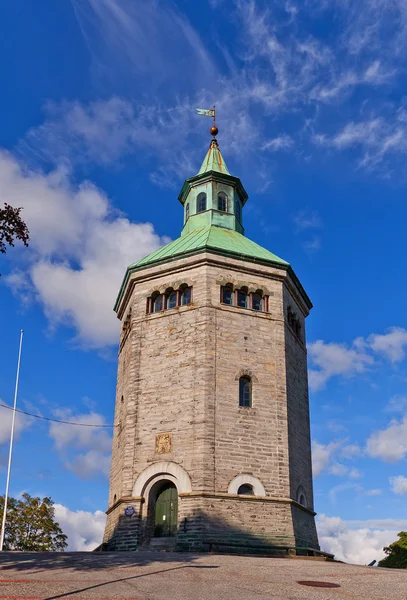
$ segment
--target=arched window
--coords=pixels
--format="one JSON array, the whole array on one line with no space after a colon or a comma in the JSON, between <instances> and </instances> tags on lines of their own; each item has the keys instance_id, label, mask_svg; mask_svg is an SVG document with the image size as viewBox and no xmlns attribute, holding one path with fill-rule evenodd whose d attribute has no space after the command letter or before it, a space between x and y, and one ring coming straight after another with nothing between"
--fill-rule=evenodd
<instances>
[{"instance_id":1,"label":"arched window","mask_svg":"<svg viewBox=\"0 0 407 600\"><path fill-rule=\"evenodd\" d=\"M254 310L261 311L263 310L263 300L261 295L257 293L254 293L252 297L252 307Z\"/></svg>"},{"instance_id":2,"label":"arched window","mask_svg":"<svg viewBox=\"0 0 407 600\"><path fill-rule=\"evenodd\" d=\"M181 305L183 306L191 303L191 288L189 287L184 287L181 291Z\"/></svg>"},{"instance_id":3,"label":"arched window","mask_svg":"<svg viewBox=\"0 0 407 600\"><path fill-rule=\"evenodd\" d=\"M172 290L170 290L167 295L166 300L166 308L169 309L173 308L177 306L177 295L176 291Z\"/></svg>"},{"instance_id":4,"label":"arched window","mask_svg":"<svg viewBox=\"0 0 407 600\"><path fill-rule=\"evenodd\" d=\"M233 305L233 299L234 295L233 288L231 285L226 285L228 286L223 286L221 289L221 302L228 305Z\"/></svg>"},{"instance_id":5,"label":"arched window","mask_svg":"<svg viewBox=\"0 0 407 600\"><path fill-rule=\"evenodd\" d=\"M152 312L154 313L162 311L164 307L163 306L163 296L160 294L156 295L151 299L153 300L152 305Z\"/></svg>"},{"instance_id":6,"label":"arched window","mask_svg":"<svg viewBox=\"0 0 407 600\"><path fill-rule=\"evenodd\" d=\"M190 209L189 203L187 203L185 209L185 221L187 221L189 217Z\"/></svg>"},{"instance_id":7,"label":"arched window","mask_svg":"<svg viewBox=\"0 0 407 600\"><path fill-rule=\"evenodd\" d=\"M306 496L304 488L300 485L297 490L297 493L296 498L298 503L305 507L308 507Z\"/></svg>"},{"instance_id":8,"label":"arched window","mask_svg":"<svg viewBox=\"0 0 407 600\"><path fill-rule=\"evenodd\" d=\"M237 491L238 495L254 495L254 493L253 486L249 484L243 484L242 486L241 484Z\"/></svg>"},{"instance_id":9,"label":"arched window","mask_svg":"<svg viewBox=\"0 0 407 600\"><path fill-rule=\"evenodd\" d=\"M237 198L235 201L235 212L236 218L237 218L240 223L241 221L241 205L239 200Z\"/></svg>"},{"instance_id":10,"label":"arched window","mask_svg":"<svg viewBox=\"0 0 407 600\"><path fill-rule=\"evenodd\" d=\"M250 377L246 376L242 376L239 380L239 406L246 407L252 407L252 383Z\"/></svg>"},{"instance_id":11,"label":"arched window","mask_svg":"<svg viewBox=\"0 0 407 600\"><path fill-rule=\"evenodd\" d=\"M248 303L249 297L245 288L243 288L237 291L237 303L238 307L243 308L248 308Z\"/></svg>"},{"instance_id":12,"label":"arched window","mask_svg":"<svg viewBox=\"0 0 407 600\"><path fill-rule=\"evenodd\" d=\"M219 192L218 197L218 210L220 211L227 212L227 195L223 192Z\"/></svg>"},{"instance_id":13,"label":"arched window","mask_svg":"<svg viewBox=\"0 0 407 600\"><path fill-rule=\"evenodd\" d=\"M197 199L197 213L202 212L206 210L206 193L202 192L198 194Z\"/></svg>"}]
</instances>

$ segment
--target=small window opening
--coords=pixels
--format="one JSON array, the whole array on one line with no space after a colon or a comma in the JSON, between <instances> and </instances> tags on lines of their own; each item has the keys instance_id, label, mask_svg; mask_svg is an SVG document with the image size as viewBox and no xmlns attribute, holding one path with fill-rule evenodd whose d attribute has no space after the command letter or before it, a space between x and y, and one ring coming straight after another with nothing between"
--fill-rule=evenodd
<instances>
[{"instance_id":1,"label":"small window opening","mask_svg":"<svg viewBox=\"0 0 407 600\"><path fill-rule=\"evenodd\" d=\"M187 221L189 217L190 209L189 203L186 204L185 213L185 220Z\"/></svg>"},{"instance_id":2,"label":"small window opening","mask_svg":"<svg viewBox=\"0 0 407 600\"><path fill-rule=\"evenodd\" d=\"M250 377L246 376L242 376L239 380L239 406L246 407L252 407L252 386Z\"/></svg>"},{"instance_id":3,"label":"small window opening","mask_svg":"<svg viewBox=\"0 0 407 600\"><path fill-rule=\"evenodd\" d=\"M254 493L253 486L252 486L248 484L244 484L240 486L237 491L238 495L254 495Z\"/></svg>"},{"instance_id":4,"label":"small window opening","mask_svg":"<svg viewBox=\"0 0 407 600\"><path fill-rule=\"evenodd\" d=\"M224 286L226 287L222 287L221 293L222 303L229 305L233 305L233 299L234 293L232 287L228 286Z\"/></svg>"},{"instance_id":5,"label":"small window opening","mask_svg":"<svg viewBox=\"0 0 407 600\"><path fill-rule=\"evenodd\" d=\"M117 499L117 495L115 494L113 498L113 503L116 503Z\"/></svg>"},{"instance_id":6,"label":"small window opening","mask_svg":"<svg viewBox=\"0 0 407 600\"><path fill-rule=\"evenodd\" d=\"M206 210L206 193L202 192L198 194L197 199L197 213L202 212Z\"/></svg>"},{"instance_id":7,"label":"small window opening","mask_svg":"<svg viewBox=\"0 0 407 600\"><path fill-rule=\"evenodd\" d=\"M184 288L181 293L181 305L183 306L191 303L191 288L189 287L185 288Z\"/></svg>"},{"instance_id":8,"label":"small window opening","mask_svg":"<svg viewBox=\"0 0 407 600\"><path fill-rule=\"evenodd\" d=\"M263 307L263 300L260 294L256 293L257 294L253 294L252 301L252 307L253 309L258 311L262 311Z\"/></svg>"},{"instance_id":9,"label":"small window opening","mask_svg":"<svg viewBox=\"0 0 407 600\"><path fill-rule=\"evenodd\" d=\"M227 210L227 195L223 192L219 192L218 197L218 210L221 211L226 212Z\"/></svg>"},{"instance_id":10,"label":"small window opening","mask_svg":"<svg viewBox=\"0 0 407 600\"><path fill-rule=\"evenodd\" d=\"M242 308L247 308L248 306L248 294L243 290L239 290L237 293L237 305Z\"/></svg>"},{"instance_id":11,"label":"small window opening","mask_svg":"<svg viewBox=\"0 0 407 600\"><path fill-rule=\"evenodd\" d=\"M299 503L304 506L306 506L306 502L305 497L302 493L299 498Z\"/></svg>"},{"instance_id":12,"label":"small window opening","mask_svg":"<svg viewBox=\"0 0 407 600\"><path fill-rule=\"evenodd\" d=\"M155 313L163 310L163 296L160 294L161 295L157 295L153 300L153 311L151 311Z\"/></svg>"},{"instance_id":13,"label":"small window opening","mask_svg":"<svg viewBox=\"0 0 407 600\"><path fill-rule=\"evenodd\" d=\"M177 305L177 295L176 291L171 291L167 297L167 309L175 308Z\"/></svg>"}]
</instances>

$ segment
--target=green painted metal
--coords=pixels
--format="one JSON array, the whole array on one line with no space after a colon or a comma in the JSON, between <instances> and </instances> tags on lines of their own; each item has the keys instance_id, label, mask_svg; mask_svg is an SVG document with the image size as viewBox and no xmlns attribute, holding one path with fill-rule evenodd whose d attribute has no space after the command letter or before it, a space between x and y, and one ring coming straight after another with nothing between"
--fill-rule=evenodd
<instances>
[{"instance_id":1,"label":"green painted metal","mask_svg":"<svg viewBox=\"0 0 407 600\"><path fill-rule=\"evenodd\" d=\"M208 151L206 155L199 171L198 175L211 171L214 171L225 174L230 175L230 173L218 146L212 141Z\"/></svg>"},{"instance_id":2,"label":"green painted metal","mask_svg":"<svg viewBox=\"0 0 407 600\"><path fill-rule=\"evenodd\" d=\"M218 146L217 139L213 139L198 174L186 180L178 197L179 201L184 205L184 226L180 237L128 267L114 307L117 312L131 274L137 271L171 261L205 252L279 268L288 271L298 287L307 306L312 309L312 304L293 271L289 263L244 236L241 213L248 197L239 179L230 174ZM207 199L206 211L197 213L197 195L204 191ZM228 198L227 211L218 210L217 197L219 192L225 192ZM235 214L237 203L240 208L239 215ZM188 214L186 209L188 203Z\"/></svg>"},{"instance_id":3,"label":"green painted metal","mask_svg":"<svg viewBox=\"0 0 407 600\"><path fill-rule=\"evenodd\" d=\"M162 537L175 536L177 531L178 505L178 495L175 486L170 482L158 495L156 500L155 515L155 526L154 537Z\"/></svg>"},{"instance_id":4,"label":"green painted metal","mask_svg":"<svg viewBox=\"0 0 407 600\"><path fill-rule=\"evenodd\" d=\"M171 242L130 266L129 269L151 266L156 263L167 262L181 255L185 256L198 250L203 251L217 250L230 256L234 255L238 258L257 259L281 266L288 267L289 263L252 241L236 231L215 226L210 226L195 230Z\"/></svg>"}]
</instances>

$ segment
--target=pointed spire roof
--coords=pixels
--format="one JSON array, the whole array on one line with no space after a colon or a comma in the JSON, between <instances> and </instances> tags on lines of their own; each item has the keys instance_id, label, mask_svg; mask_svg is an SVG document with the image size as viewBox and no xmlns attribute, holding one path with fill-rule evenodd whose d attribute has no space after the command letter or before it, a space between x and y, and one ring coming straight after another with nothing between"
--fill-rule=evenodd
<instances>
[{"instance_id":1,"label":"pointed spire roof","mask_svg":"<svg viewBox=\"0 0 407 600\"><path fill-rule=\"evenodd\" d=\"M199 171L198 176L206 172L213 171L219 172L224 174L231 175L229 171L222 155L220 151L218 143L215 137L211 142L209 149L206 155Z\"/></svg>"}]
</instances>

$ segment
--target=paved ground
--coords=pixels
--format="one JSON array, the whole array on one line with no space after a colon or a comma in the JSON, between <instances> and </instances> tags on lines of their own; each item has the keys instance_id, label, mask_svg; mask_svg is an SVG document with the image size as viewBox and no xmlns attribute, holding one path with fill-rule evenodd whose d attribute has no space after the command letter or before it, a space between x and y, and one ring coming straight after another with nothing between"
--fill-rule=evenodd
<instances>
[{"instance_id":1,"label":"paved ground","mask_svg":"<svg viewBox=\"0 0 407 600\"><path fill-rule=\"evenodd\" d=\"M379 600L407 600L407 571L354 566L338 563L304 560L205 554L144 552L126 553L5 553L0 554L0 599L21 600L55 600L59 598L81 600L242 600L314 600L348 599ZM341 587L329 589L303 586L299 582L314 580L337 584Z\"/></svg>"}]
</instances>

